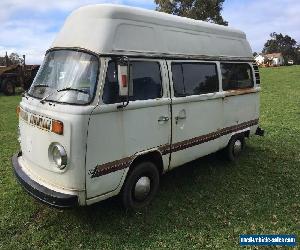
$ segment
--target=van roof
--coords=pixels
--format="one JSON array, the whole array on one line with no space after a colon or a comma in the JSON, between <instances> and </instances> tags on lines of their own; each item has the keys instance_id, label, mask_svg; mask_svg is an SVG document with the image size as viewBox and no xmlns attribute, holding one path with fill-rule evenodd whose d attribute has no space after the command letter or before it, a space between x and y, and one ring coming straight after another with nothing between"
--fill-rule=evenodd
<instances>
[{"instance_id":1,"label":"van roof","mask_svg":"<svg viewBox=\"0 0 300 250\"><path fill-rule=\"evenodd\" d=\"M188 57L201 57L210 58L221 57L253 60L252 52L244 32L229 27L172 15L160 12L125 6L104 4L98 4L96 5L89 5L75 10L67 19L64 25L53 43L52 48L83 48L99 54L112 55L112 54L125 55L145 55L157 57L157 56Z\"/></svg>"}]
</instances>

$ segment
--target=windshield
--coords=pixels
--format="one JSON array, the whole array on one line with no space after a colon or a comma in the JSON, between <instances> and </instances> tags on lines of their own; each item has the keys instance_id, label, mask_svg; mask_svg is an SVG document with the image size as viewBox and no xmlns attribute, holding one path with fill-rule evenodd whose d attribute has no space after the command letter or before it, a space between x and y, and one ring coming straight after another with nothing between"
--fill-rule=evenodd
<instances>
[{"instance_id":1,"label":"windshield","mask_svg":"<svg viewBox=\"0 0 300 250\"><path fill-rule=\"evenodd\" d=\"M55 51L52 51L47 54L42 65L39 70L37 75L33 83L28 92L29 95L47 101L52 101L73 104L86 104L91 102L93 98L96 86L97 75L99 67L98 58L95 56L84 52L67 50L59 50Z\"/></svg>"}]
</instances>

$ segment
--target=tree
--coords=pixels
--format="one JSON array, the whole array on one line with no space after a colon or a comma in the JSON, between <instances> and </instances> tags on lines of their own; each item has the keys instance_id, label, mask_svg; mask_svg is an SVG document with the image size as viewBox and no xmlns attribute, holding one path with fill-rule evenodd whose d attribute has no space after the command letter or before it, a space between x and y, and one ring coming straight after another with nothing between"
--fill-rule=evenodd
<instances>
[{"instance_id":1,"label":"tree","mask_svg":"<svg viewBox=\"0 0 300 250\"><path fill-rule=\"evenodd\" d=\"M297 43L294 39L287 35L282 35L281 33L277 34L278 33L274 32L270 34L271 39L267 40L262 51L264 54L281 52L286 63L288 60L292 60L296 61L297 59Z\"/></svg>"},{"instance_id":2,"label":"tree","mask_svg":"<svg viewBox=\"0 0 300 250\"><path fill-rule=\"evenodd\" d=\"M299 64L300 64L300 44L299 44L296 49L296 62L294 63Z\"/></svg>"},{"instance_id":3,"label":"tree","mask_svg":"<svg viewBox=\"0 0 300 250\"><path fill-rule=\"evenodd\" d=\"M257 56L259 54L257 52L253 52L253 57Z\"/></svg>"},{"instance_id":4,"label":"tree","mask_svg":"<svg viewBox=\"0 0 300 250\"><path fill-rule=\"evenodd\" d=\"M16 53L11 53L9 56L9 60L11 64L16 65L18 64L19 65L23 64L24 59L21 57Z\"/></svg>"},{"instance_id":5,"label":"tree","mask_svg":"<svg viewBox=\"0 0 300 250\"><path fill-rule=\"evenodd\" d=\"M223 4L225 0L154 0L157 5L156 10L163 12L180 16L192 18L193 19L202 20L227 26L228 22L224 20L222 16L221 17L221 12L223 8Z\"/></svg>"}]
</instances>

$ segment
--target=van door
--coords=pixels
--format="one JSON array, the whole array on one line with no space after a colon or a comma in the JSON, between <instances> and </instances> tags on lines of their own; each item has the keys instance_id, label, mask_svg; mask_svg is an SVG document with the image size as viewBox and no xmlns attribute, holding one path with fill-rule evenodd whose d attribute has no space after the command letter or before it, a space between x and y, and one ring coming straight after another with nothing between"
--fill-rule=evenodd
<instances>
[{"instance_id":1,"label":"van door","mask_svg":"<svg viewBox=\"0 0 300 250\"><path fill-rule=\"evenodd\" d=\"M220 148L218 135L218 131L221 127L223 118L222 112L222 94L219 92L220 86L217 67L217 62L181 61L168 61L168 67L170 70L172 82L171 86L172 94L172 152L170 168L174 168L187 162L216 151Z\"/></svg>"},{"instance_id":2,"label":"van door","mask_svg":"<svg viewBox=\"0 0 300 250\"><path fill-rule=\"evenodd\" d=\"M100 105L96 107L91 116L89 124L87 148L86 171L86 190L88 199L108 193L118 192L120 189L124 180L130 164L136 155L144 151L159 150L163 156L164 167L168 169L169 161L169 151L171 136L171 118L170 107L171 101L169 91L166 64L163 60L130 59L131 67L131 82L133 87L128 106L121 108L117 106L122 105L122 100L119 94L117 74L117 66L115 60L106 59L107 71L103 82L102 95L100 99Z\"/></svg>"},{"instance_id":3,"label":"van door","mask_svg":"<svg viewBox=\"0 0 300 250\"><path fill-rule=\"evenodd\" d=\"M224 117L224 121L223 128L231 128L235 127L233 132L235 133L240 130L247 129L251 127L255 132L256 127L254 128L251 126L258 125L259 109L259 88L255 88L253 76L253 72L252 68L250 64L245 62L222 62L220 65L222 76L222 87L224 91L223 106ZM231 137L231 133L230 133L222 137L224 147L227 144Z\"/></svg>"}]
</instances>

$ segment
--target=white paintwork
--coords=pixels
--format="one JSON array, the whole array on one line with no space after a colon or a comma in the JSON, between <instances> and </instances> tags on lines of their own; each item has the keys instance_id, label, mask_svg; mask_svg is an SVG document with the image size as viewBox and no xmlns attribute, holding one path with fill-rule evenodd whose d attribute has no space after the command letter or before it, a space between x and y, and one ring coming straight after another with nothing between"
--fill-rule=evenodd
<instances>
[{"instance_id":1,"label":"white paintwork","mask_svg":"<svg viewBox=\"0 0 300 250\"><path fill-rule=\"evenodd\" d=\"M147 53L157 55L187 55L198 56L196 55L235 57L253 59L252 52L244 32L228 27L176 16L154 11L124 6L100 4L82 7L75 11L69 16L54 42L52 47L73 47L84 48L100 54L124 54L143 54Z\"/></svg>"},{"instance_id":2,"label":"white paintwork","mask_svg":"<svg viewBox=\"0 0 300 250\"><path fill-rule=\"evenodd\" d=\"M172 104L173 118L172 135L173 133L172 142L174 144L189 139L214 132L221 128L222 128L222 119L219 118L223 116L222 109L222 99L223 95L219 92L213 93L198 95L183 97L173 97ZM220 138L212 141L185 149L172 154L170 168L174 168L185 163L218 150L220 144L219 142ZM174 61L168 61L169 67L171 70L171 62L182 62L179 60ZM183 117L187 117L184 119L180 119L176 121L176 116ZM172 72L170 72L170 77L172 80ZM218 62L210 62L214 64ZM173 91L173 83L171 88ZM173 92L171 96L175 96Z\"/></svg>"},{"instance_id":3,"label":"white paintwork","mask_svg":"<svg viewBox=\"0 0 300 250\"><path fill-rule=\"evenodd\" d=\"M213 132L225 127L258 118L259 114L259 87L255 85L255 93L243 95L227 96L227 92L222 91L221 77L219 61L214 61L217 65L219 77L219 93L175 98L173 92L172 73L169 72L171 59L134 59L138 60L153 60L160 63L163 88L163 97L158 99L130 102L126 108L118 109L118 104L105 105L102 101L102 96L107 64L110 59L109 54L140 56L186 56L187 58L201 56L252 60L252 52L243 32L227 27L146 10L112 5L96 5L81 8L71 14L53 44L52 48L80 48L89 50L99 55L101 63L95 100L87 106L81 106L53 103L42 104L36 99L27 96L22 99L20 107L27 112L62 121L64 125L64 135L58 135L33 126L20 119L21 147L23 154L19 159L19 164L32 179L53 190L79 195L79 205L88 205L119 193L128 172L127 168L95 178L90 178L90 173L96 166L131 156L136 157L158 150L159 146L182 141ZM226 146L231 136L227 135L214 140L171 154L162 155L164 172L182 164L218 150ZM52 142L58 142L65 147L68 157L68 167L60 172L49 159L48 148ZM175 118L179 115L185 115L186 119L176 123ZM160 116L170 117L170 121L158 122ZM254 133L257 126L245 129Z\"/></svg>"},{"instance_id":4,"label":"white paintwork","mask_svg":"<svg viewBox=\"0 0 300 250\"><path fill-rule=\"evenodd\" d=\"M170 143L171 137L170 133L171 129L171 122L158 122L158 118L161 116L171 117L170 110L170 105L171 101L169 97L168 84L168 80L165 68L165 62L158 60L162 71L161 76L164 88L163 90L164 96L158 100L145 100L130 102L126 108L121 109L117 109L118 104L100 105L95 108L91 117L89 125L89 132L87 144L86 168L87 174L86 173L87 198L98 197L100 189L103 193L107 193L117 189L125 172L125 169L117 171L113 173L95 178L91 178L88 173L95 168L95 166L121 159L130 156L137 154L142 151L155 148L161 145ZM168 159L168 154L163 158Z\"/></svg>"}]
</instances>

